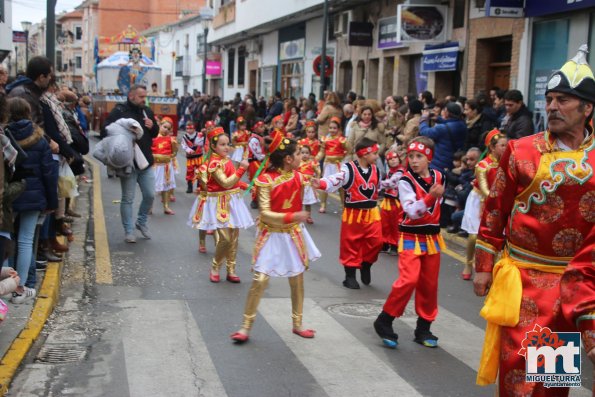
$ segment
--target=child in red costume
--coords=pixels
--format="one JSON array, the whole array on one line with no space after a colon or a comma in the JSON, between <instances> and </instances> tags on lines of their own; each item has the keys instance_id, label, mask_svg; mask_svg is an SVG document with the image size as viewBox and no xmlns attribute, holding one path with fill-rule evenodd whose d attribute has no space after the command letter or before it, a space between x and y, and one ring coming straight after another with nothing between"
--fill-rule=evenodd
<instances>
[{"instance_id":1,"label":"child in red costume","mask_svg":"<svg viewBox=\"0 0 595 397\"><path fill-rule=\"evenodd\" d=\"M322 172L323 177L333 175L339 172L341 163L344 159L347 153L347 142L341 131L341 120L337 117L332 117L328 127L329 135L325 137L322 137L320 150L315 159L320 162L324 159L324 164ZM319 213L326 213L327 194L326 192L320 192L320 203ZM343 192L341 189L341 195L343 200Z\"/></svg>"},{"instance_id":2,"label":"child in red costume","mask_svg":"<svg viewBox=\"0 0 595 397\"><path fill-rule=\"evenodd\" d=\"M440 264L440 250L445 246L440 234L440 206L445 180L442 172L428 168L432 158L434 145L432 140L426 137L416 137L409 142L407 150L408 169L400 179L398 184L399 196L403 209L404 215L399 227L400 232L399 245L399 278L394 282L391 292L384 305L383 310L374 323L374 328L387 347L396 348L398 336L393 330L392 324L395 318L401 316L414 290L415 290L415 307L418 318L415 333L415 341L427 347L436 347L438 338L430 332L431 323L435 320L438 310L437 296L438 292L438 279Z\"/></svg>"},{"instance_id":3,"label":"child in red costume","mask_svg":"<svg viewBox=\"0 0 595 397\"><path fill-rule=\"evenodd\" d=\"M261 120L255 123L252 129L252 133L248 141L248 160L249 164L248 171L248 177L251 182L254 178L265 156L264 149L264 138L265 124ZM256 209L258 208L258 204L256 196L256 190L252 189L252 200L250 204L251 208Z\"/></svg>"},{"instance_id":4,"label":"child in red costume","mask_svg":"<svg viewBox=\"0 0 595 397\"><path fill-rule=\"evenodd\" d=\"M311 152L310 156L315 159L320 150L321 143L318 137L317 126L315 121L310 120L305 123L305 129L306 137L298 141L300 146L307 146L310 148Z\"/></svg>"},{"instance_id":5,"label":"child in red costume","mask_svg":"<svg viewBox=\"0 0 595 397\"><path fill-rule=\"evenodd\" d=\"M203 149L205 141L204 134L195 130L195 125L191 122L186 123L186 130L182 140L181 145L186 155L186 175L187 189L186 193L193 193L193 183L195 179L195 174L202 162Z\"/></svg>"},{"instance_id":6,"label":"child in red costume","mask_svg":"<svg viewBox=\"0 0 595 397\"><path fill-rule=\"evenodd\" d=\"M320 167L318 162L312 158L310 146L300 146L300 150L302 155L302 161L298 170L304 177L305 182L302 203L307 211L311 214L311 205L317 203L318 199L315 192L310 183L310 178L320 178ZM314 223L310 215L306 221L309 225Z\"/></svg>"},{"instance_id":7,"label":"child in red costume","mask_svg":"<svg viewBox=\"0 0 595 397\"><path fill-rule=\"evenodd\" d=\"M340 255L339 259L344 268L346 277L342 284L349 289L359 289L360 287L356 279L356 269L360 269L361 280L365 285L369 285L371 281L371 266L376 261L382 245L382 229L380 219L380 212L377 206L379 183L379 176L375 163L378 157L378 146L376 142L364 137L356 145L357 160L342 164L339 172L333 175L326 176L320 180L312 179L311 183L314 188L321 189L331 192L336 191L340 188L345 189L344 208L342 219L340 241Z\"/></svg>"},{"instance_id":8,"label":"child in red costume","mask_svg":"<svg viewBox=\"0 0 595 397\"><path fill-rule=\"evenodd\" d=\"M172 190L176 188L175 179L175 173L173 160L177 154L178 144L175 137L172 136L173 128L173 123L172 119L168 117L164 117L161 121L159 135L153 139L151 150L152 150L154 159L155 181L155 191L161 193L164 209L164 213L168 215L176 214L169 206L171 194Z\"/></svg>"},{"instance_id":9,"label":"child in red costume","mask_svg":"<svg viewBox=\"0 0 595 397\"><path fill-rule=\"evenodd\" d=\"M381 215L383 242L384 244L381 252L397 255L397 246L399 235L398 227L403 216L403 211L400 203L398 199L398 182L400 178L405 172L405 168L400 165L401 161L397 153L393 151L389 151L385 156L389 169L384 180L381 181L380 186L384 191L384 198L380 206L381 210Z\"/></svg>"},{"instance_id":10,"label":"child in red costume","mask_svg":"<svg viewBox=\"0 0 595 397\"><path fill-rule=\"evenodd\" d=\"M241 116L236 119L237 130L232 134L232 139L231 139L234 149L230 156L231 160L238 163L247 157L246 148L251 135L249 130L247 130L247 123L245 119Z\"/></svg>"}]
</instances>

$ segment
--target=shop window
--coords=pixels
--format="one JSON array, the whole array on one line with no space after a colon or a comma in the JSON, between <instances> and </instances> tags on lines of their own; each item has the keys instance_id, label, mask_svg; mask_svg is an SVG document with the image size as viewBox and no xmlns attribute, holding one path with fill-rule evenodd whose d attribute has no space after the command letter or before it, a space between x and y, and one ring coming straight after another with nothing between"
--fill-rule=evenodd
<instances>
[{"instance_id":1,"label":"shop window","mask_svg":"<svg viewBox=\"0 0 595 397\"><path fill-rule=\"evenodd\" d=\"M235 77L235 49L231 48L233 49L228 50L227 74L227 84L228 86L232 86L234 85Z\"/></svg>"},{"instance_id":2,"label":"shop window","mask_svg":"<svg viewBox=\"0 0 595 397\"><path fill-rule=\"evenodd\" d=\"M591 13L590 20L590 27L589 44L589 48L591 49L588 56L589 58L589 63L592 64L595 62L595 54L594 56L595 51L591 50L595 47L595 12Z\"/></svg>"},{"instance_id":3,"label":"shop window","mask_svg":"<svg viewBox=\"0 0 595 397\"><path fill-rule=\"evenodd\" d=\"M77 69L81 69L82 67L82 57L80 56L76 56L75 59L75 66Z\"/></svg>"},{"instance_id":4,"label":"shop window","mask_svg":"<svg viewBox=\"0 0 595 397\"><path fill-rule=\"evenodd\" d=\"M281 65L281 93L283 98L295 97L297 98L303 95L303 62L299 61L297 62L286 62Z\"/></svg>"},{"instance_id":5,"label":"shop window","mask_svg":"<svg viewBox=\"0 0 595 397\"><path fill-rule=\"evenodd\" d=\"M239 87L243 87L245 83L245 79L246 59L246 52L245 47L240 47L238 50L238 85Z\"/></svg>"}]
</instances>

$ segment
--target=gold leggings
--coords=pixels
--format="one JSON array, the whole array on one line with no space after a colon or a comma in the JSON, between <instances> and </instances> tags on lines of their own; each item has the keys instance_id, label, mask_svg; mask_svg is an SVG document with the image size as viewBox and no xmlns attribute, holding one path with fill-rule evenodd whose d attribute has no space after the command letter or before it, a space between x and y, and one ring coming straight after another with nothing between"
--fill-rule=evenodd
<instances>
[{"instance_id":1,"label":"gold leggings","mask_svg":"<svg viewBox=\"0 0 595 397\"><path fill-rule=\"evenodd\" d=\"M212 271L217 274L224 259L226 262L227 273L230 275L236 275L235 271L236 267L236 260L239 236L239 228L224 228L222 229L216 229L215 233L216 245L214 257L212 263Z\"/></svg>"},{"instance_id":2,"label":"gold leggings","mask_svg":"<svg viewBox=\"0 0 595 397\"><path fill-rule=\"evenodd\" d=\"M476 245L477 234L469 234L467 241L466 252L466 262L465 269L470 271L475 268L475 243Z\"/></svg>"},{"instance_id":3,"label":"gold leggings","mask_svg":"<svg viewBox=\"0 0 595 397\"><path fill-rule=\"evenodd\" d=\"M250 330L255 319L259 303L262 296L267 287L270 277L264 273L254 272L253 281L247 297L244 313L244 318L242 326L243 329ZM293 327L297 329L301 328L302 323L304 292L303 272L301 274L288 278L291 291L292 313L292 319Z\"/></svg>"}]
</instances>

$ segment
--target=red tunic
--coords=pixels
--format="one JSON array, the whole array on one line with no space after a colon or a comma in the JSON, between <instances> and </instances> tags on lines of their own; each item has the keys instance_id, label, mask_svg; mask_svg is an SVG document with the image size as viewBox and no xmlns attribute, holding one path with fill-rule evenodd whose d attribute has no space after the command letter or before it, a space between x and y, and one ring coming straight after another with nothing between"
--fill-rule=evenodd
<instances>
[{"instance_id":1,"label":"red tunic","mask_svg":"<svg viewBox=\"0 0 595 397\"><path fill-rule=\"evenodd\" d=\"M217 154L213 153L210 159L207 170L208 175L207 180L207 190L209 193L214 192L221 192L238 188L239 188L246 183L239 181L230 189L225 188L218 183L214 178L213 173L220 167L228 178L234 174L235 174L241 177L245 170L241 169L236 170L231 160L227 158L223 158Z\"/></svg>"},{"instance_id":2,"label":"red tunic","mask_svg":"<svg viewBox=\"0 0 595 397\"><path fill-rule=\"evenodd\" d=\"M330 136L322 138L322 147L324 148L325 156L326 161L338 163L344 158L347 152L346 149L346 139L344 136L340 136L332 137Z\"/></svg>"},{"instance_id":3,"label":"red tunic","mask_svg":"<svg viewBox=\"0 0 595 397\"><path fill-rule=\"evenodd\" d=\"M512 396L522 390L523 395L567 395L568 388L545 389L542 383L525 383L525 358L516 353L527 333L537 325L550 328L554 332L577 330L576 324L570 323L564 318L560 305L565 313L593 311L593 305L581 308L585 301L585 295L581 294L578 280L585 275L568 268L561 286L562 272L586 241L593 241L592 233L595 220L595 180L593 168L595 164L595 141L590 128L589 136L578 150L562 151L548 131L509 142L500 162L495 181L486 200L476 247L476 269L480 272L492 272L496 255L503 251L509 262L519 263L520 283L511 285L506 276L512 272L497 272L490 294L503 293L493 285L506 285L507 291L518 288L522 290L518 305L510 307L519 311L517 326L500 325L501 335L497 346L500 350L499 363L500 396ZM595 347L595 333L593 320L579 323L585 346ZM489 326L499 325L488 310L483 316L488 320L493 319ZM482 379L483 383L494 382L491 375Z\"/></svg>"},{"instance_id":4,"label":"red tunic","mask_svg":"<svg viewBox=\"0 0 595 397\"><path fill-rule=\"evenodd\" d=\"M250 138L250 134L249 131L245 130L237 130L237 131L233 133L232 139L232 143L236 146L246 146Z\"/></svg>"},{"instance_id":5,"label":"red tunic","mask_svg":"<svg viewBox=\"0 0 595 397\"><path fill-rule=\"evenodd\" d=\"M172 140L176 138L169 136L158 136L153 139L151 150L152 150L153 154L162 155L173 155L173 149Z\"/></svg>"},{"instance_id":6,"label":"red tunic","mask_svg":"<svg viewBox=\"0 0 595 397\"><path fill-rule=\"evenodd\" d=\"M311 152L311 156L316 157L320 150L321 142L317 139L310 140L308 137L299 140L298 144L301 146L307 146L310 148Z\"/></svg>"},{"instance_id":7,"label":"red tunic","mask_svg":"<svg viewBox=\"0 0 595 397\"><path fill-rule=\"evenodd\" d=\"M306 181L312 179L310 178L317 175L319 166L318 164L319 163L314 160L309 160L311 161L303 162L301 163L299 168L298 171L306 177Z\"/></svg>"}]
</instances>

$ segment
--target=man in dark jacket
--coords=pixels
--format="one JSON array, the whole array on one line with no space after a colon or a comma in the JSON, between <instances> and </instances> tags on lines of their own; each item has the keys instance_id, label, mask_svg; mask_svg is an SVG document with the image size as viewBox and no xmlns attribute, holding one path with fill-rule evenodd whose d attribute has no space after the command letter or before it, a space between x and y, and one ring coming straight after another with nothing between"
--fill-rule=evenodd
<instances>
[{"instance_id":1,"label":"man in dark jacket","mask_svg":"<svg viewBox=\"0 0 595 397\"><path fill-rule=\"evenodd\" d=\"M281 100L281 94L280 92L276 92L274 100L274 103L269 110L265 119L265 123L270 123L274 117L275 117L282 114L284 109L283 103Z\"/></svg>"},{"instance_id":2,"label":"man in dark jacket","mask_svg":"<svg viewBox=\"0 0 595 397\"><path fill-rule=\"evenodd\" d=\"M509 139L516 139L534 134L534 127L532 119L532 112L527 108L523 102L523 98L522 93L518 90L508 90L504 97L504 105L506 109L506 115L503 121L501 130L505 133Z\"/></svg>"},{"instance_id":3,"label":"man in dark jacket","mask_svg":"<svg viewBox=\"0 0 595 397\"><path fill-rule=\"evenodd\" d=\"M429 110L424 110L420 122L419 135L431 138L435 144L434 155L430 165L431 167L442 171L452 169L453 154L464 147L467 130L466 124L461 118L462 111L459 105L454 102L448 102L444 111L445 118L437 123L434 127L430 127L429 121L430 115Z\"/></svg>"},{"instance_id":4,"label":"man in dark jacket","mask_svg":"<svg viewBox=\"0 0 595 397\"><path fill-rule=\"evenodd\" d=\"M142 85L133 85L129 91L127 103L117 105L108 116L105 126L123 118L130 118L136 120L143 128L143 136L136 143L142 152L147 161L149 166L143 169L139 169L135 161L135 168L129 176L120 177L122 195L120 209L122 223L126 234L125 241L129 243L136 243L136 237L133 230L135 226L147 240L151 238L148 226L148 214L153 205L155 189L154 171L152 167L154 160L151 149L152 139L158 135L159 127L151 110L145 104L147 93L146 87ZM133 205L137 182L142 192L142 200L138 212L136 223L133 226ZM102 131L102 137L106 132Z\"/></svg>"}]
</instances>

